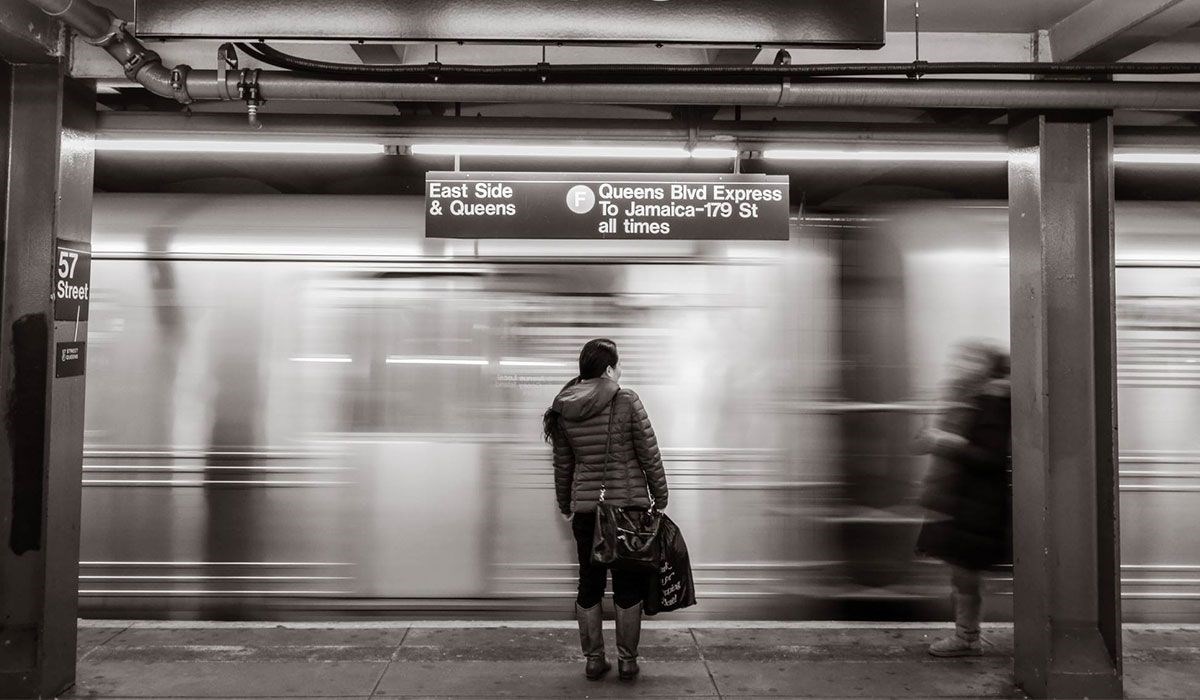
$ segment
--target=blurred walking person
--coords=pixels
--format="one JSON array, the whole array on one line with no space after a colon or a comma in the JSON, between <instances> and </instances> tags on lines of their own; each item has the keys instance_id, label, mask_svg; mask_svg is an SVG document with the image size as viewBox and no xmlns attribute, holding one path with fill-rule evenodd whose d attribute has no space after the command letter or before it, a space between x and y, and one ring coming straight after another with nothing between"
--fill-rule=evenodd
<instances>
[{"instance_id":1,"label":"blurred walking person","mask_svg":"<svg viewBox=\"0 0 1200 700\"><path fill-rule=\"evenodd\" d=\"M917 550L945 561L951 567L956 634L931 644L929 654L941 657L977 656L983 652L980 640L983 571L1012 562L1011 527L1011 425L1009 371L1010 362L1007 353L988 343L973 341L959 345L952 363L946 408L933 428L925 429L918 438L918 452L933 454L934 460L925 485L921 504L930 512L918 538Z\"/></svg>"},{"instance_id":2,"label":"blurred walking person","mask_svg":"<svg viewBox=\"0 0 1200 700\"><path fill-rule=\"evenodd\" d=\"M545 439L552 444L557 505L562 516L570 521L577 548L579 571L578 592L575 609L579 627L582 652L586 656L585 676L590 680L601 679L611 668L604 649L601 602L606 586L608 568L591 560L597 505L601 499L613 505L667 508L668 488L655 433L637 393L619 386L621 371L616 343L607 339L594 339L585 344L579 356L579 375L564 386L542 418ZM630 681L640 673L637 661L644 595L650 582L646 573L612 570L619 678Z\"/></svg>"}]
</instances>

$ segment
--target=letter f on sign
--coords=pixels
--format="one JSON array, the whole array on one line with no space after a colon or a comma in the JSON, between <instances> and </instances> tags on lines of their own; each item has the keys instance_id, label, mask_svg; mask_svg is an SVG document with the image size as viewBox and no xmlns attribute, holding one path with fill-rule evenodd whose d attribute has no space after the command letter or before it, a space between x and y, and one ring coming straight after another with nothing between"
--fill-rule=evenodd
<instances>
[{"instance_id":1,"label":"letter f on sign","mask_svg":"<svg viewBox=\"0 0 1200 700\"><path fill-rule=\"evenodd\" d=\"M585 185L576 185L569 190L566 197L568 208L573 212L577 214L584 214L590 211L595 205L595 195L591 188Z\"/></svg>"}]
</instances>

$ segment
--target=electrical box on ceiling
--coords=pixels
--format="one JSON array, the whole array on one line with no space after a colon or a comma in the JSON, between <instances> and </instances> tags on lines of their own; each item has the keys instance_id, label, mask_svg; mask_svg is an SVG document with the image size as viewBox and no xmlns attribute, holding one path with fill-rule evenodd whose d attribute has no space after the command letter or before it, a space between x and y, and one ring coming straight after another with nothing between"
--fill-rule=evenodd
<instances>
[{"instance_id":1,"label":"electrical box on ceiling","mask_svg":"<svg viewBox=\"0 0 1200 700\"><path fill-rule=\"evenodd\" d=\"M568 43L573 44L663 44L709 46L815 46L876 49L885 42L885 0L406 0L346 0L334 3L319 0L145 0L136 4L137 35L156 39L231 39L430 42Z\"/></svg>"}]
</instances>

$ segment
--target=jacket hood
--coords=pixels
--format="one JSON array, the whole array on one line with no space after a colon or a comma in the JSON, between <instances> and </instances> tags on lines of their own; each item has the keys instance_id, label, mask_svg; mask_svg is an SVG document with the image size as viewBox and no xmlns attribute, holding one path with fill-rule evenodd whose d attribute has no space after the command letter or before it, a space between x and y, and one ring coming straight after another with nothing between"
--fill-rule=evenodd
<instances>
[{"instance_id":1,"label":"jacket hood","mask_svg":"<svg viewBox=\"0 0 1200 700\"><path fill-rule=\"evenodd\" d=\"M619 390L619 384L606 376L593 379L573 381L564 387L554 399L552 409L560 413L567 420L584 420L600 413L609 403Z\"/></svg>"}]
</instances>

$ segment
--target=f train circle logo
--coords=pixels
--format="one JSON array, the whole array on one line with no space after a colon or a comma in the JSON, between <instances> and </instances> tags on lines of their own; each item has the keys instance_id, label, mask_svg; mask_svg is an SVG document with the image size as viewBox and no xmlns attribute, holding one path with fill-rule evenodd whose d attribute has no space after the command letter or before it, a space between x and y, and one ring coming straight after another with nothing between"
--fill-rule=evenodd
<instances>
[{"instance_id":1,"label":"f train circle logo","mask_svg":"<svg viewBox=\"0 0 1200 700\"><path fill-rule=\"evenodd\" d=\"M566 198L569 209L577 214L585 214L591 211L595 207L596 199L595 194L591 188L585 185L576 185L569 190Z\"/></svg>"}]
</instances>

